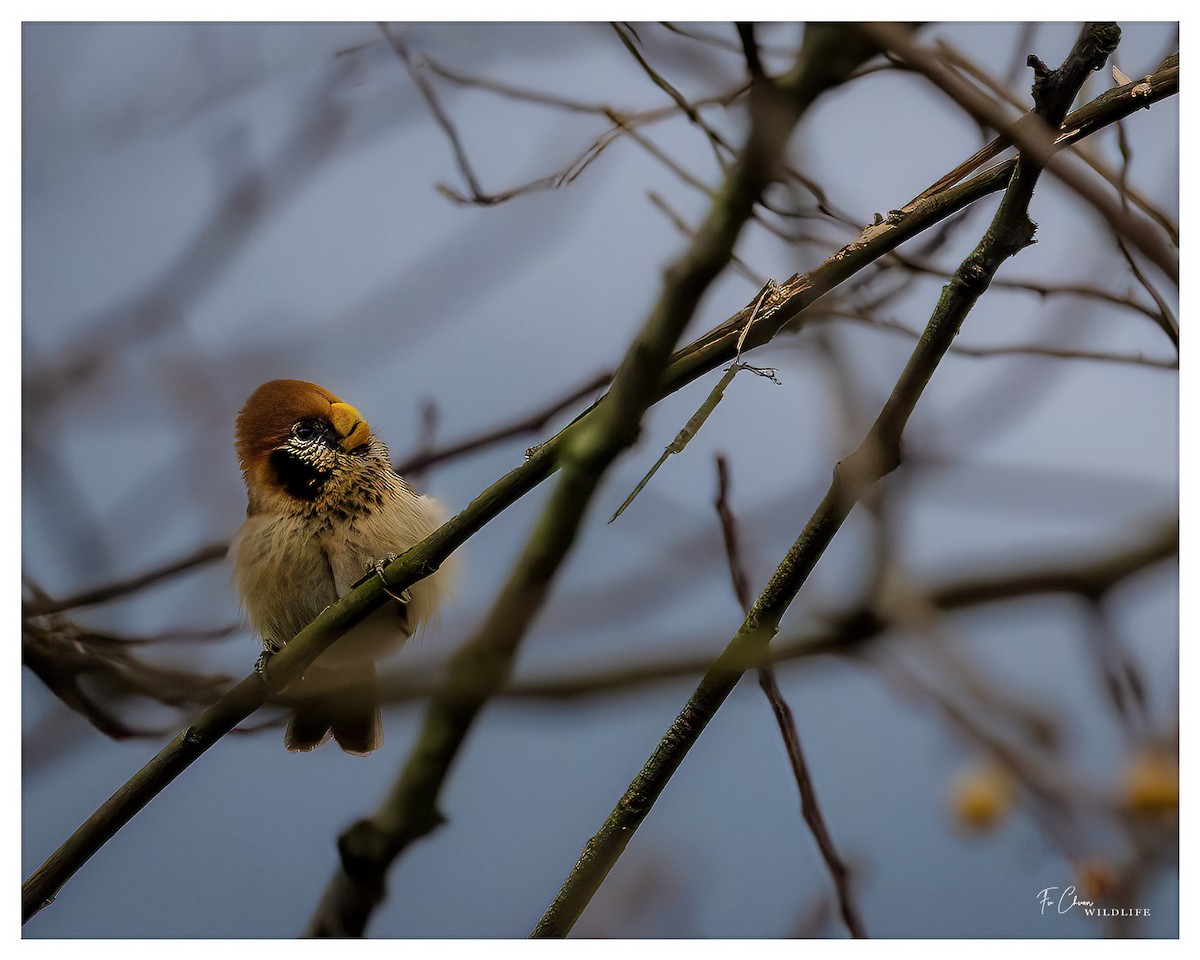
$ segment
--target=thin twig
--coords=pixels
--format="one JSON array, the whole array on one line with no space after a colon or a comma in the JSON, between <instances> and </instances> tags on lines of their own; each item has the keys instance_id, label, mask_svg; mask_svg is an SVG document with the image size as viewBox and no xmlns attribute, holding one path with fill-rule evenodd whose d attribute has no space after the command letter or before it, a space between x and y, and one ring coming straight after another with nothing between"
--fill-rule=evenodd
<instances>
[{"instance_id":1,"label":"thin twig","mask_svg":"<svg viewBox=\"0 0 1200 960\"><path fill-rule=\"evenodd\" d=\"M920 588L929 607L941 612L959 612L994 604L1003 604L1056 595L1075 596L1094 603L1131 578L1178 556L1178 527L1175 521L1151 526L1143 537L1123 538L1117 548L1083 560L1045 562L1036 567L965 575ZM556 704L642 688L682 678L700 676L712 665L711 657L691 656L659 659L595 671L554 673L512 682L497 696L519 702ZM803 631L776 640L758 656L737 664L745 671L765 664L779 666L831 655L856 653L888 631L890 626L869 603L816 617L817 623ZM419 675L410 669L380 676L379 691L383 703L407 703L430 696L439 688L439 674L433 671ZM647 643L648 648L670 647L670 637L659 643Z\"/></svg>"},{"instance_id":2,"label":"thin twig","mask_svg":"<svg viewBox=\"0 0 1200 960\"><path fill-rule=\"evenodd\" d=\"M475 435L427 452L418 451L395 465L395 471L404 477L423 472L435 465L517 437L524 436L543 430L551 420L573 405L602 389L611 382L613 373L605 372L530 414L514 421L486 430Z\"/></svg>"},{"instance_id":3,"label":"thin twig","mask_svg":"<svg viewBox=\"0 0 1200 960\"><path fill-rule=\"evenodd\" d=\"M472 201L486 206L499 202L498 198L483 191L470 163L453 123L442 107L432 86L425 76L423 70L413 63L405 44L392 34L388 24L380 22L378 26L386 41L401 61L425 102L435 121L442 129L449 143L459 170L469 187Z\"/></svg>"},{"instance_id":4,"label":"thin twig","mask_svg":"<svg viewBox=\"0 0 1200 960\"><path fill-rule=\"evenodd\" d=\"M967 83L938 57L937 52L920 47L911 40L911 30L900 26L884 24L864 24L861 28L880 44L900 53L911 66L940 88L973 117L1003 131L1018 147L1025 158L1049 169L1058 179L1084 199L1108 222L1112 229L1132 243L1174 283L1179 281L1178 254L1155 228L1154 224L1124 209L1103 192L1095 183L1061 158L1055 160L1057 123L1049 126L1040 122L1036 112L1011 125L1003 110L992 100ZM1141 99L1148 107L1150 90L1140 94L1132 86L1124 93L1132 99Z\"/></svg>"},{"instance_id":5,"label":"thin twig","mask_svg":"<svg viewBox=\"0 0 1200 960\"><path fill-rule=\"evenodd\" d=\"M777 631L781 618L853 507L874 483L894 470L901 463L901 439L906 425L928 382L974 304L985 291L992 276L1007 259L1032 243L1033 228L1027 210L1041 167L1027 159L1018 165L987 233L947 287L919 343L883 409L860 446L839 464L824 498L756 600L738 632L707 673L603 825L593 837L534 930L533 936L565 936L596 892L696 740L738 682L744 669L737 665L764 652ZM1120 36L1114 25L1088 25L1062 66L1043 87L1038 112L1051 127L1058 127L1087 75L1106 59ZM810 44L819 39L834 41L836 52L844 57L854 45L837 27L809 23L805 32L805 52L815 55Z\"/></svg>"},{"instance_id":6,"label":"thin twig","mask_svg":"<svg viewBox=\"0 0 1200 960\"><path fill-rule=\"evenodd\" d=\"M866 938L867 934L850 883L850 871L837 849L822 813L793 714L779 687L774 667L768 663L757 668L759 684L769 702L785 747L800 796L802 815L814 838L834 884L841 916L853 938ZM718 488L715 506L720 522L734 593L744 613L748 615L752 602L748 576L742 563L736 519L729 504L728 466L724 457L717 455Z\"/></svg>"},{"instance_id":7,"label":"thin twig","mask_svg":"<svg viewBox=\"0 0 1200 960\"><path fill-rule=\"evenodd\" d=\"M1179 346L1179 329L1177 320L1165 300L1154 285L1141 269L1120 235L1114 235L1118 247L1135 278L1146 291L1158 307L1158 313L1147 311L1172 342L1178 352Z\"/></svg>"},{"instance_id":8,"label":"thin twig","mask_svg":"<svg viewBox=\"0 0 1200 960\"><path fill-rule=\"evenodd\" d=\"M1164 370L1179 370L1178 359L1161 359L1099 351L1076 350L1037 344L1019 344L1002 346L974 347L957 342L950 347L950 352L959 356L979 358L1025 355L1057 359L1070 359L1125 364ZM808 322L817 322L824 318L843 319L899 334L911 339L919 339L921 331L910 328L897 321L873 317L858 311L831 308L818 308L810 313Z\"/></svg>"},{"instance_id":9,"label":"thin twig","mask_svg":"<svg viewBox=\"0 0 1200 960\"><path fill-rule=\"evenodd\" d=\"M387 871L412 842L434 830L443 820L437 807L446 776L480 710L506 684L523 636L546 599L556 573L570 549L599 482L615 458L636 440L643 414L656 399L658 383L677 341L706 291L726 267L737 240L760 195L774 179L790 132L807 103L789 90L765 86L751 91L751 124L744 149L695 239L666 273L658 300L629 348L606 396L594 408L589 422L577 421L560 442L561 477L481 626L450 660L445 685L431 698L414 748L387 796L373 814L350 827L339 838L340 864L329 882L307 930L309 936L361 936L376 906L382 901Z\"/></svg>"},{"instance_id":10,"label":"thin twig","mask_svg":"<svg viewBox=\"0 0 1200 960\"><path fill-rule=\"evenodd\" d=\"M1043 298L1059 296L1073 296L1096 300L1135 311L1143 315L1159 326L1163 325L1162 314L1137 301L1130 295L1119 295L1095 286L1066 283L1053 283L997 278L994 287L1033 293ZM894 252L889 256L907 270L945 279L949 277L951 272L917 259L909 255ZM1173 323L1173 316L1167 308L1167 314Z\"/></svg>"},{"instance_id":11,"label":"thin twig","mask_svg":"<svg viewBox=\"0 0 1200 960\"><path fill-rule=\"evenodd\" d=\"M146 573L95 588L58 600L47 597L35 599L24 604L23 616L42 616L72 609L100 604L134 593L146 587L207 564L224 558L228 551L228 545L224 543L206 545L181 558Z\"/></svg>"},{"instance_id":12,"label":"thin twig","mask_svg":"<svg viewBox=\"0 0 1200 960\"><path fill-rule=\"evenodd\" d=\"M727 172L728 160L735 154L732 146L713 128L703 119L698 110L690 101L649 63L639 50L636 35L629 27L615 22L610 24L627 50L651 80L668 95L694 126L698 127L705 135L708 140L718 166L723 172ZM630 39L629 33L633 35L634 39Z\"/></svg>"}]
</instances>

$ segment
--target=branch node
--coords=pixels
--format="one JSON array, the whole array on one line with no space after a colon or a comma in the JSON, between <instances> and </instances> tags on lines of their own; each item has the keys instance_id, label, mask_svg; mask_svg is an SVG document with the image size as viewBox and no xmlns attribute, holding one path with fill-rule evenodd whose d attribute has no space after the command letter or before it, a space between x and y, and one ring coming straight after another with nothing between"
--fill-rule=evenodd
<instances>
[{"instance_id":1,"label":"branch node","mask_svg":"<svg viewBox=\"0 0 1200 960\"><path fill-rule=\"evenodd\" d=\"M364 819L358 821L340 835L337 843L343 870L356 884L368 881L382 888L383 880L380 864L387 862L389 851L392 845L382 830L370 820Z\"/></svg>"}]
</instances>

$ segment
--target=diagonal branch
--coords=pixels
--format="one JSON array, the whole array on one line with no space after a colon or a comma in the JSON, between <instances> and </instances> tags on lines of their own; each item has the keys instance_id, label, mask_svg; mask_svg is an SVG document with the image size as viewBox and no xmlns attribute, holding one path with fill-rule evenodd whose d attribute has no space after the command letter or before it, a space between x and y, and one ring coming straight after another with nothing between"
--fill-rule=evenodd
<instances>
[{"instance_id":1,"label":"diagonal branch","mask_svg":"<svg viewBox=\"0 0 1200 960\"><path fill-rule=\"evenodd\" d=\"M838 464L826 495L754 603L740 629L710 669L597 833L592 838L533 932L532 937L565 937L591 900L691 748L740 679L746 660L761 657L779 628L780 620L856 503L902 462L900 443L907 421L968 313L987 288L1000 265L1033 242L1034 228L1027 211L1042 166L1023 158L1014 172L989 229L946 286L922 337L872 428L858 448ZM1043 78L1037 104L1040 117L1056 128L1087 76L1101 65L1118 43L1120 32L1114 23L1086 26L1061 68Z\"/></svg>"},{"instance_id":2,"label":"diagonal branch","mask_svg":"<svg viewBox=\"0 0 1200 960\"><path fill-rule=\"evenodd\" d=\"M221 543L207 545L176 561L143 574L85 591L58 601L48 596L39 596L23 605L23 616L27 617L53 614L80 607L96 605L127 595L176 575L224 558L228 550L228 544Z\"/></svg>"},{"instance_id":3,"label":"diagonal branch","mask_svg":"<svg viewBox=\"0 0 1200 960\"><path fill-rule=\"evenodd\" d=\"M984 197L1003 188L1015 168L1016 159L1010 159L964 182L927 192L891 213L887 219L866 228L861 235L807 274L797 274L780 284L781 297L768 316L756 321L754 335L747 338L746 349L763 345L796 321L805 308L846 280L916 236L947 219ZM1071 145L1156 102L1178 93L1178 61L1172 58L1143 81L1149 90L1138 100L1122 88L1104 94L1069 115L1062 125L1065 132L1055 141L1059 148ZM664 377L659 398L670 395L706 373L735 358L737 342L752 312L753 303L675 353ZM197 564L222 559L225 549L216 546L202 550L199 559L185 558L147 576L146 584L135 584L133 590ZM35 597L36 612L51 612L82 604L85 594L64 602ZM488 440L509 438L505 428L497 428ZM490 489L512 491L504 479ZM473 450L482 444L471 439L460 446ZM544 463L527 465L530 472L543 469ZM432 455L421 460L421 467L436 461ZM114 596L129 592L127 587L118 586ZM515 481L524 468L509 475ZM551 408L555 413L562 408L555 403ZM514 494L509 504L526 491ZM439 451L436 460L446 459ZM549 475L549 470L532 484Z\"/></svg>"},{"instance_id":4,"label":"diagonal branch","mask_svg":"<svg viewBox=\"0 0 1200 960\"><path fill-rule=\"evenodd\" d=\"M592 416L570 428L560 454L562 475L515 565L480 627L450 662L446 682L432 697L416 744L391 791L373 815L354 824L339 839L340 864L329 884L306 933L311 936L361 936L374 909L384 898L387 871L412 842L432 831L444 820L436 807L447 774L479 712L508 680L520 642L547 595L555 575L571 547L599 481L614 459L635 441L643 414L656 398L656 387L674 346L705 292L729 263L737 239L764 189L780 175L786 144L799 117L825 87L838 81L835 73L827 71L819 46L841 45L842 29L819 30L801 50L797 71L777 84L764 81L750 90L751 126L744 146L697 235L682 257L666 271L659 299L627 353L608 394L596 405Z\"/></svg>"},{"instance_id":5,"label":"diagonal branch","mask_svg":"<svg viewBox=\"0 0 1200 960\"><path fill-rule=\"evenodd\" d=\"M252 673L184 730L77 829L23 885L22 910L25 921L49 903L68 880L141 809L218 740L301 673L344 632L388 600L380 582L375 578L361 585L319 615L274 658L265 674ZM797 275L780 285L784 297L769 315L758 318L746 341L746 349L762 345L797 320L804 308L896 247L980 199L1004 187L1017 164L1014 159L918 202L914 201L884 221L868 227L861 236L806 275ZM386 569L393 592L430 575L457 547L558 469L558 456L568 439L594 416L595 404L559 434L532 450L524 463L490 485L461 512ZM654 394L656 401L674 392L735 357L739 338L752 311L753 303L673 355ZM1178 65L1163 67L1145 82L1152 88L1143 100L1105 95L1068 117L1063 145L1080 139L1178 91Z\"/></svg>"},{"instance_id":6,"label":"diagonal branch","mask_svg":"<svg viewBox=\"0 0 1200 960\"><path fill-rule=\"evenodd\" d=\"M406 46L402 41L393 36L387 24L380 22L378 26L386 41L402 63L429 109L431 114L445 134L450 144L456 163L470 190L472 201L486 205L497 202L497 198L483 192L454 126L443 109L432 86L420 68L413 63Z\"/></svg>"},{"instance_id":7,"label":"diagonal branch","mask_svg":"<svg viewBox=\"0 0 1200 960\"><path fill-rule=\"evenodd\" d=\"M1021 151L1022 155L1041 166L1048 166L1056 151L1055 133L1071 102L1055 104L1057 117L1047 117L1040 108L1012 125L1002 108L967 82L945 64L935 51L926 50L912 41L910 30L896 24L866 24L861 28L881 45L901 55L909 66L926 76L973 117L1005 133ZM1063 163L1055 163L1049 167L1056 177L1095 208L1117 234L1125 238L1177 285L1179 281L1178 253L1149 220L1118 204L1090 177ZM1124 96L1137 101L1147 96L1141 84L1120 88Z\"/></svg>"},{"instance_id":8,"label":"diagonal branch","mask_svg":"<svg viewBox=\"0 0 1200 960\"><path fill-rule=\"evenodd\" d=\"M811 832L832 879L842 919L854 938L867 938L860 910L851 888L849 869L838 851L821 810L809 767L805 757L792 710L780 690L773 663L764 663L757 667L759 684L771 707L777 723L800 795L802 815ZM728 472L725 458L717 456L718 493L715 505L719 517L735 594L744 613L748 613L751 605L749 580L741 561L736 520L728 503Z\"/></svg>"},{"instance_id":9,"label":"diagonal branch","mask_svg":"<svg viewBox=\"0 0 1200 960\"><path fill-rule=\"evenodd\" d=\"M1149 569L1178 556L1178 522L1174 519L1160 524L1148 524L1144 534L1123 536L1119 548L1081 561L1053 561L1038 566L963 575L920 588L924 599L937 611L952 612L1055 595L1073 595L1098 604L1119 585ZM711 658L692 655L576 673L564 672L513 682L500 695L517 701L557 703L619 691L626 691L684 677L701 676L711 665ZM772 643L759 659L749 659L738 665L745 671L766 663L777 665L824 656L855 653L887 631L890 625L870 604L864 604L822 616L814 626ZM437 688L437 677L404 671L380 677L380 691L384 703L410 702L431 695ZM666 644L650 643L646 647L655 648Z\"/></svg>"}]
</instances>

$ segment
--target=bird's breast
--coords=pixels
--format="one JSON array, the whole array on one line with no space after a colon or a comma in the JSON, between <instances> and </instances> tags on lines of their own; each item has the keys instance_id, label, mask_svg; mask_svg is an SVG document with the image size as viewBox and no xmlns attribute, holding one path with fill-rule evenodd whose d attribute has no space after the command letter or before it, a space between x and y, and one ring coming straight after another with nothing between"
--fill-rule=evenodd
<instances>
[{"instance_id":1,"label":"bird's breast","mask_svg":"<svg viewBox=\"0 0 1200 960\"><path fill-rule=\"evenodd\" d=\"M334 575L320 540L313 532L312 525L296 517L258 514L247 518L231 547L237 588L248 619L268 647L277 648L289 640L338 597Z\"/></svg>"}]
</instances>

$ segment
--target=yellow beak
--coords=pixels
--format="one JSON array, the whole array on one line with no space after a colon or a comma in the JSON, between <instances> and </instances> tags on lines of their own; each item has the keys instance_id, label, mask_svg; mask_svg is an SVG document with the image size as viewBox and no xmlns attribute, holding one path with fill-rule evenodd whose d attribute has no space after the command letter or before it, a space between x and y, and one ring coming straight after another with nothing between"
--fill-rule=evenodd
<instances>
[{"instance_id":1,"label":"yellow beak","mask_svg":"<svg viewBox=\"0 0 1200 960\"><path fill-rule=\"evenodd\" d=\"M336 402L331 405L331 422L341 439L339 445L343 451L350 451L366 443L370 436L370 429L368 424L354 407L342 402Z\"/></svg>"}]
</instances>

